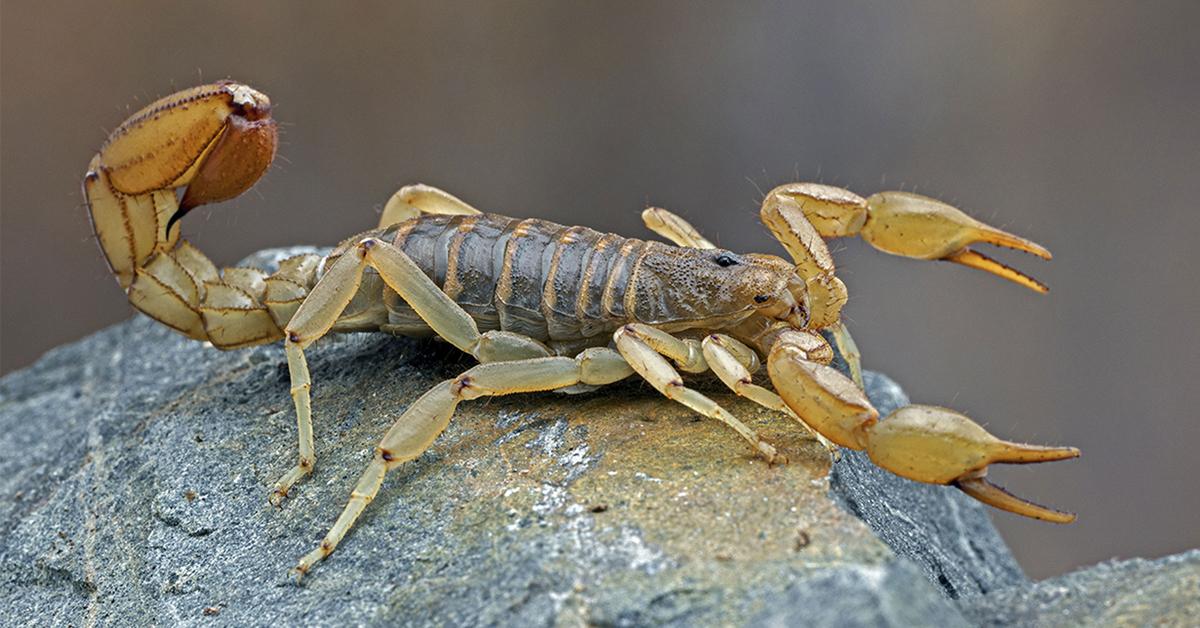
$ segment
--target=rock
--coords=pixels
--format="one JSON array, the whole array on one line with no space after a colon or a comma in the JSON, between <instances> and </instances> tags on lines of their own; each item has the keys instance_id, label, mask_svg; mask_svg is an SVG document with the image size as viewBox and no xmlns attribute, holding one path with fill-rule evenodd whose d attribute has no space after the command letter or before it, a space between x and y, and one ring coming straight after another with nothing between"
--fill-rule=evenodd
<instances>
[{"instance_id":1,"label":"rock","mask_svg":"<svg viewBox=\"0 0 1200 628\"><path fill-rule=\"evenodd\" d=\"M749 624L771 628L792 628L798 626L864 626L879 627L936 626L946 628L969 625L952 603L938 595L931 595L932 587L913 564L906 561L896 561L885 566L851 566L827 570L808 577L787 590L781 598Z\"/></svg>"},{"instance_id":2,"label":"rock","mask_svg":"<svg viewBox=\"0 0 1200 628\"><path fill-rule=\"evenodd\" d=\"M1200 549L1152 561L1141 559L1107 562L1062 576L1042 581L1027 587L1013 587L961 602L961 609L976 625L987 626L1021 625L1028 626L1194 626L1200 616Z\"/></svg>"},{"instance_id":3,"label":"rock","mask_svg":"<svg viewBox=\"0 0 1200 628\"><path fill-rule=\"evenodd\" d=\"M285 360L278 345L224 353L184 338L140 316L45 355L36 365L0 379L0 598L4 615L57 624L200 623L215 617L227 624L319 623L486 624L718 624L824 622L905 624L915 617L964 622L947 597L965 597L1026 582L981 507L952 489L920 485L888 475L850 451L832 468L822 448L783 418L736 398L714 383L697 384L778 446L792 462L769 468L731 431L660 397L636 379L584 395L532 394L464 403L446 433L421 458L391 473L379 495L334 555L297 587L285 573L299 556L314 547L337 515L382 433L420 393L471 364L445 343L367 335L334 336L309 349L318 466L278 511L266 503L271 485L295 461L295 429ZM869 374L867 391L883 413L903 401L903 392L883 375Z\"/></svg>"}]
</instances>

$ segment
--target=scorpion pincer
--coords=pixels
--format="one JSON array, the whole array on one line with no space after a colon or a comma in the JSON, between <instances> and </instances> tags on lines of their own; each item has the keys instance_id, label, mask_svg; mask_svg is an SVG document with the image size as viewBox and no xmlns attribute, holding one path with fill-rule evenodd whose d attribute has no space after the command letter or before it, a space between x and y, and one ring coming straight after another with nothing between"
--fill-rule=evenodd
<instances>
[{"instance_id":1,"label":"scorpion pincer","mask_svg":"<svg viewBox=\"0 0 1200 628\"><path fill-rule=\"evenodd\" d=\"M378 491L387 472L421 454L445 428L460 401L530 391L578 391L613 383L636 373L667 397L732 428L770 463L783 457L738 418L684 382L681 373L712 372L735 393L790 417L829 448L865 449L877 466L919 482L953 485L982 502L1021 515L1066 524L1075 516L1023 500L986 481L989 464L1043 462L1077 457L1078 449L1017 444L998 439L960 413L936 406L906 405L882 421L862 390L857 351L839 315L848 295L823 239L857 235L889 254L974 266L1043 293L1045 285L970 248L978 242L1006 246L1048 259L1051 253L1037 244L974 220L952 206L912 193L884 192L864 198L844 189L809 183L784 184L767 194L760 211L763 221L791 258L719 250L682 219L664 209L650 208L642 214L647 227L673 244L646 241L543 221L483 213L446 192L422 184L403 187L387 202L378 228L348 238L326 256L302 255L284 260L272 275L253 268L219 268L180 236L177 219L200 204L230 199L253 186L276 154L277 131L268 97L246 85L224 81L178 92L150 104L117 127L91 162L83 185L93 227L110 268L135 308L180 333L224 350L283 341L299 433L299 460L276 483L269 499L277 505L315 466L306 347L330 332L373 331L406 335L437 335L480 362L418 398L384 435L340 516L317 548L300 559L294 571L299 577L331 553ZM828 330L852 367L850 378L830 366L834 351L818 331ZM765 361L773 389L755 383L753 375Z\"/></svg>"}]
</instances>

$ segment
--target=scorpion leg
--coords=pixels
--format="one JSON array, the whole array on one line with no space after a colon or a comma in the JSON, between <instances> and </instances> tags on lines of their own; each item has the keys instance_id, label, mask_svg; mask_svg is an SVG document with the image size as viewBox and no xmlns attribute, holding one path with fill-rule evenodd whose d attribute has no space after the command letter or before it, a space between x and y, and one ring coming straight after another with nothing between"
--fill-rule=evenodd
<instances>
[{"instance_id":1,"label":"scorpion leg","mask_svg":"<svg viewBox=\"0 0 1200 628\"><path fill-rule=\"evenodd\" d=\"M404 299L430 327L439 336L482 362L505 361L549 356L552 352L543 344L524 335L502 331L490 331L480 335L477 325L470 315L441 290L402 250L382 240L367 238L359 243L358 250L362 251L363 262L376 269L387 285Z\"/></svg>"},{"instance_id":2,"label":"scorpion leg","mask_svg":"<svg viewBox=\"0 0 1200 628\"><path fill-rule=\"evenodd\" d=\"M516 334L494 331L481 335L474 320L417 267L401 250L381 240L367 237L355 247L335 260L293 315L284 332L291 382L291 390L297 417L300 455L297 464L277 482L270 501L278 506L295 482L309 474L316 462L312 436L310 389L311 383L303 350L329 331L358 290L365 267L369 265L377 270L387 285L398 293L438 335L462 350L485 362L507 359L546 356L550 351L540 343Z\"/></svg>"},{"instance_id":3,"label":"scorpion leg","mask_svg":"<svg viewBox=\"0 0 1200 628\"><path fill-rule=\"evenodd\" d=\"M382 228L414 218L423 213L430 214L440 214L461 215L480 214L481 212L458 198L440 189L422 184L415 184L402 187L391 197L384 207L378 227Z\"/></svg>"},{"instance_id":4,"label":"scorpion leg","mask_svg":"<svg viewBox=\"0 0 1200 628\"><path fill-rule=\"evenodd\" d=\"M827 329L833 337L839 353L847 363L853 380L858 387L865 389L862 371L860 352L844 321L839 321Z\"/></svg>"},{"instance_id":5,"label":"scorpion leg","mask_svg":"<svg viewBox=\"0 0 1200 628\"><path fill-rule=\"evenodd\" d=\"M820 234L827 238L859 235L875 248L891 254L920 259L948 261L983 270L1042 293L1049 291L1044 284L969 248L971 244L986 243L1019 250L1047 260L1051 258L1050 252L1038 244L976 220L954 207L931 198L911 193L894 191L877 193L865 199L847 190L814 183L792 183L777 187L768 194L768 201L798 206Z\"/></svg>"},{"instance_id":6,"label":"scorpion leg","mask_svg":"<svg viewBox=\"0 0 1200 628\"><path fill-rule=\"evenodd\" d=\"M600 385L612 383L631 375L633 371L619 353L607 348L591 348L574 357L548 357L477 365L457 377L438 384L413 403L393 425L381 440L370 463L352 491L348 503L318 547L301 558L293 572L299 579L332 552L377 493L387 472L423 453L446 428L459 402L486 396L494 396L559 389L579 384Z\"/></svg>"},{"instance_id":7,"label":"scorpion leg","mask_svg":"<svg viewBox=\"0 0 1200 628\"><path fill-rule=\"evenodd\" d=\"M633 369L663 395L706 416L721 421L734 429L771 463L786 462L786 458L776 452L774 447L760 438L754 431L708 397L684 385L679 373L663 356L671 357L683 370L690 372L702 372L708 369L698 342L677 339L664 332L642 324L627 324L613 334L617 349Z\"/></svg>"},{"instance_id":8,"label":"scorpion leg","mask_svg":"<svg viewBox=\"0 0 1200 628\"><path fill-rule=\"evenodd\" d=\"M994 437L964 415L945 408L913 404L896 410L883 421L861 390L835 369L808 360L803 350L787 342L779 342L768 356L768 371L781 397L799 415L836 444L858 450L865 450L875 464L899 476L925 483L954 485L976 499L995 507L1024 516L1060 523L1070 523L1075 515L1035 504L1012 495L985 480L988 465L999 463L1028 463L1052 461L1078 457L1079 450L1072 447L1047 447L1007 442Z\"/></svg>"},{"instance_id":9,"label":"scorpion leg","mask_svg":"<svg viewBox=\"0 0 1200 628\"><path fill-rule=\"evenodd\" d=\"M643 211L642 218L645 226L653 232L679 246L704 249L712 249L716 247L699 233L688 221L665 209L652 207Z\"/></svg>"},{"instance_id":10,"label":"scorpion leg","mask_svg":"<svg viewBox=\"0 0 1200 628\"><path fill-rule=\"evenodd\" d=\"M303 350L329 330L356 293L361 281L362 261L352 252L341 256L331 265L297 310L285 330L285 346L291 382L290 391L294 404L298 426L299 456L297 464L277 481L270 497L271 504L278 506L296 482L310 473L315 465L310 397L311 381Z\"/></svg>"},{"instance_id":11,"label":"scorpion leg","mask_svg":"<svg viewBox=\"0 0 1200 628\"><path fill-rule=\"evenodd\" d=\"M724 384L740 396L744 397L766 408L786 414L802 426L808 433L831 453L836 454L837 446L811 427L799 416L775 393L753 383L752 374L759 369L759 359L754 351L739 341L724 334L710 334L701 342L703 354L710 368Z\"/></svg>"}]
</instances>

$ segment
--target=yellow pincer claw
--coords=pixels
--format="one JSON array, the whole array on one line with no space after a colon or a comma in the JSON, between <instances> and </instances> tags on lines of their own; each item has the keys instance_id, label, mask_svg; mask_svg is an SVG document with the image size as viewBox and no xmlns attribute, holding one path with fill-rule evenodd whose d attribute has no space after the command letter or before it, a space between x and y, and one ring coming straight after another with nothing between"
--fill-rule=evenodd
<instances>
[{"instance_id":1,"label":"yellow pincer claw","mask_svg":"<svg viewBox=\"0 0 1200 628\"><path fill-rule=\"evenodd\" d=\"M1037 463L1076 458L1081 454L1075 447L1051 447L1013 443L996 438L966 416L948 409L934 406L910 405L896 410L886 419L868 427L867 453L875 464L902 477L933 484L953 484L971 496L994 507L1028 517L1060 523L1071 523L1076 515L1041 506L1017 497L985 480L988 465L998 463Z\"/></svg>"},{"instance_id":2,"label":"yellow pincer claw","mask_svg":"<svg viewBox=\"0 0 1200 628\"><path fill-rule=\"evenodd\" d=\"M862 238L879 250L893 254L921 259L949 261L986 271L1042 293L1049 289L1039 281L969 248L971 244L986 243L1022 251L1044 259L1051 259L1052 255L1048 250L1034 242L978 221L954 207L934 199L917 194L893 191L878 193L867 198L868 218L860 231Z\"/></svg>"}]
</instances>

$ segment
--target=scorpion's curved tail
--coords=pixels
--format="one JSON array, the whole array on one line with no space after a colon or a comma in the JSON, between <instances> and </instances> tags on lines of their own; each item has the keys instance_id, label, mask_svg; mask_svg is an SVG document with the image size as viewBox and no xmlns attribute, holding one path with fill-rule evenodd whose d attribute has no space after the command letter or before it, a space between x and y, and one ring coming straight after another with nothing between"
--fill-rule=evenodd
<instances>
[{"instance_id":1,"label":"scorpion's curved tail","mask_svg":"<svg viewBox=\"0 0 1200 628\"><path fill-rule=\"evenodd\" d=\"M250 268L218 268L196 248L180 238L177 220L197 205L229 199L249 189L270 166L277 144L277 127L270 115L270 99L245 85L224 81L180 91L148 105L118 127L90 163L82 185L93 229L110 268L135 308L182 334L227 349L274 342L283 338L282 330L313 283L320 258L314 255L286 259L274 275Z\"/></svg>"}]
</instances>

